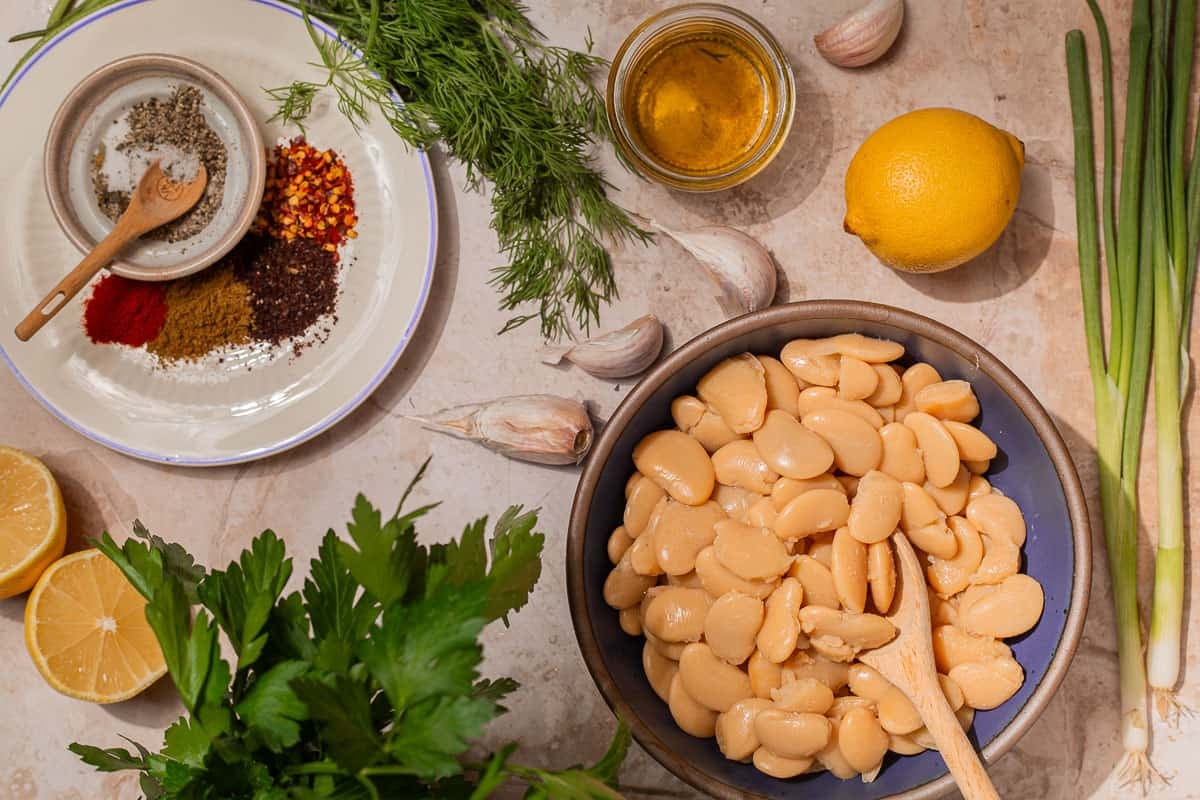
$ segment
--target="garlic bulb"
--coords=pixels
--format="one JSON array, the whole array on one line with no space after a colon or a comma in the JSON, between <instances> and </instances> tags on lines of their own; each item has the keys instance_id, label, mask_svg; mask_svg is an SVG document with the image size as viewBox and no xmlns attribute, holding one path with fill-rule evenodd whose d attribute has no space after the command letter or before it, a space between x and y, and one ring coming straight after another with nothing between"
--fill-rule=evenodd
<instances>
[{"instance_id":1,"label":"garlic bulb","mask_svg":"<svg viewBox=\"0 0 1200 800\"><path fill-rule=\"evenodd\" d=\"M565 359L597 377L613 379L627 377L641 373L651 365L661 352L663 344L663 325L654 315L646 315L621 328L595 337L582 342L565 345L543 347L540 352L544 363L557 364Z\"/></svg>"},{"instance_id":2,"label":"garlic bulb","mask_svg":"<svg viewBox=\"0 0 1200 800\"><path fill-rule=\"evenodd\" d=\"M536 463L562 465L579 463L587 453L593 441L593 427L586 409L580 402L550 395L525 395L501 398L485 402L451 407L426 416L406 416L429 429L477 442L508 457Z\"/></svg>"},{"instance_id":3,"label":"garlic bulb","mask_svg":"<svg viewBox=\"0 0 1200 800\"><path fill-rule=\"evenodd\" d=\"M725 226L705 226L685 231L673 230L648 219L650 227L670 237L697 259L704 267L717 286L719 293L716 298L725 313L736 316L765 308L773 302L776 290L776 267L770 252L757 240L738 230Z\"/></svg>"},{"instance_id":4,"label":"garlic bulb","mask_svg":"<svg viewBox=\"0 0 1200 800\"><path fill-rule=\"evenodd\" d=\"M835 65L845 67L858 67L867 65L879 59L893 44L900 31L904 14L903 0L873 0L838 23L814 37L814 41L821 55Z\"/></svg>"}]
</instances>

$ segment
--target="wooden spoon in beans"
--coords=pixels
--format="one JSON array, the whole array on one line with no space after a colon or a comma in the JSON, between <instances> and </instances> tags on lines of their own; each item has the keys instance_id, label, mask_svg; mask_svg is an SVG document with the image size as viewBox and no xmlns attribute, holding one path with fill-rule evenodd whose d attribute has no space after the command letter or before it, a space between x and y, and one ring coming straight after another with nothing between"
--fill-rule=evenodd
<instances>
[{"instance_id":1,"label":"wooden spoon in beans","mask_svg":"<svg viewBox=\"0 0 1200 800\"><path fill-rule=\"evenodd\" d=\"M157 160L144 173L134 192L129 205L108 235L96 245L70 273L66 275L16 327L15 334L20 341L27 341L63 308L103 268L109 265L127 245L155 228L181 217L199 201L207 185L207 172L202 163L195 176L188 183L176 183L166 176Z\"/></svg>"}]
</instances>

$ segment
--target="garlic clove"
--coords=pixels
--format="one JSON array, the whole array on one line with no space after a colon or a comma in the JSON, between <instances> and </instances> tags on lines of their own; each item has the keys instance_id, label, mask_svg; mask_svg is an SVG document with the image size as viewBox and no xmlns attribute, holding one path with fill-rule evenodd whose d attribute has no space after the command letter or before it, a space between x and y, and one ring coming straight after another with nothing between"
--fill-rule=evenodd
<instances>
[{"instance_id":1,"label":"garlic clove","mask_svg":"<svg viewBox=\"0 0 1200 800\"><path fill-rule=\"evenodd\" d=\"M511 458L542 464L563 465L579 463L590 449L594 433L590 416L581 402L551 395L523 395L452 407L424 416L414 415L404 417L419 423L428 429L473 441Z\"/></svg>"},{"instance_id":2,"label":"garlic clove","mask_svg":"<svg viewBox=\"0 0 1200 800\"><path fill-rule=\"evenodd\" d=\"M885 54L897 38L903 22L904 10L903 0L872 0L864 6L813 38L819 51L829 62L842 67L860 67L872 63Z\"/></svg>"},{"instance_id":3,"label":"garlic clove","mask_svg":"<svg viewBox=\"0 0 1200 800\"><path fill-rule=\"evenodd\" d=\"M726 226L705 226L685 231L671 229L649 220L650 226L674 240L700 262L720 291L716 298L724 312L732 317L768 307L773 302L776 291L776 267L772 255L759 241L740 231Z\"/></svg>"},{"instance_id":4,"label":"garlic clove","mask_svg":"<svg viewBox=\"0 0 1200 800\"><path fill-rule=\"evenodd\" d=\"M642 373L656 360L662 349L664 336L662 323L654 315L645 315L623 327L578 343L561 346L542 347L541 356L544 363L557 364L565 359L597 377L612 379L628 377Z\"/></svg>"}]
</instances>

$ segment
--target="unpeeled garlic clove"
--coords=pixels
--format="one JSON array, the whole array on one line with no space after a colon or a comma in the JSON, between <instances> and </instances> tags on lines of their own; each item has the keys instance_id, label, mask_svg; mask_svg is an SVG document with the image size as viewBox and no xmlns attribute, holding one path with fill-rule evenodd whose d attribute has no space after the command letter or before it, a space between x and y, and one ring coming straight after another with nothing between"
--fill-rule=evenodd
<instances>
[{"instance_id":1,"label":"unpeeled garlic clove","mask_svg":"<svg viewBox=\"0 0 1200 800\"><path fill-rule=\"evenodd\" d=\"M664 333L662 323L654 315L646 315L621 328L578 343L542 348L541 355L544 363L557 364L565 359L597 377L613 379L636 375L646 370L656 359L662 350Z\"/></svg>"},{"instance_id":2,"label":"unpeeled garlic clove","mask_svg":"<svg viewBox=\"0 0 1200 800\"><path fill-rule=\"evenodd\" d=\"M590 448L593 438L593 427L586 409L581 402L551 395L522 395L448 408L426 416L405 416L429 429L473 441L511 458L537 463L557 465L575 464L582 460Z\"/></svg>"},{"instance_id":3,"label":"unpeeled garlic clove","mask_svg":"<svg viewBox=\"0 0 1200 800\"><path fill-rule=\"evenodd\" d=\"M648 225L674 240L700 262L717 286L719 293L716 298L727 315L739 315L765 308L773 302L776 291L776 267L770 252L757 240L738 230L725 226L705 226L685 231L671 229L648 219Z\"/></svg>"},{"instance_id":4,"label":"unpeeled garlic clove","mask_svg":"<svg viewBox=\"0 0 1200 800\"><path fill-rule=\"evenodd\" d=\"M842 67L860 67L872 63L884 55L897 38L903 22L904 10L903 0L873 0L869 3L813 38L819 51L829 62Z\"/></svg>"}]
</instances>

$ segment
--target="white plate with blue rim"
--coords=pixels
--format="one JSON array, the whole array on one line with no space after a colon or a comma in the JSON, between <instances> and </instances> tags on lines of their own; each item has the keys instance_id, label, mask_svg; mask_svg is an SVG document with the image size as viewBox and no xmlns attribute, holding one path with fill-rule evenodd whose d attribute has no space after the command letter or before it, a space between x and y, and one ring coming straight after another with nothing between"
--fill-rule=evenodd
<instances>
[{"instance_id":1,"label":"white plate with blue rim","mask_svg":"<svg viewBox=\"0 0 1200 800\"><path fill-rule=\"evenodd\" d=\"M7 190L0 198L0 225L6 245L0 252L0 355L25 388L53 415L81 434L112 449L140 459L185 466L211 466L251 461L284 451L324 432L355 409L385 378L412 339L432 285L437 245L437 214L431 168L424 153L408 148L377 113L357 131L323 91L305 125L307 139L316 147L335 149L354 177L359 236L343 251L337 319L325 341L294 354L290 349L253 344L232 347L198 361L163 366L146 350L92 343L83 331L79 300L28 342L19 342L12 331L18 322L81 256L51 215L42 180L42 144L58 104L86 74L118 58L144 52L171 53L195 60L224 76L253 108L268 146L301 133L268 121L276 109L263 87L284 86L298 79L324 80L311 37L296 9L274 0L126 0L97 12L62 32L25 66L0 97L0 126L5 131L0 163Z\"/></svg>"}]
</instances>

